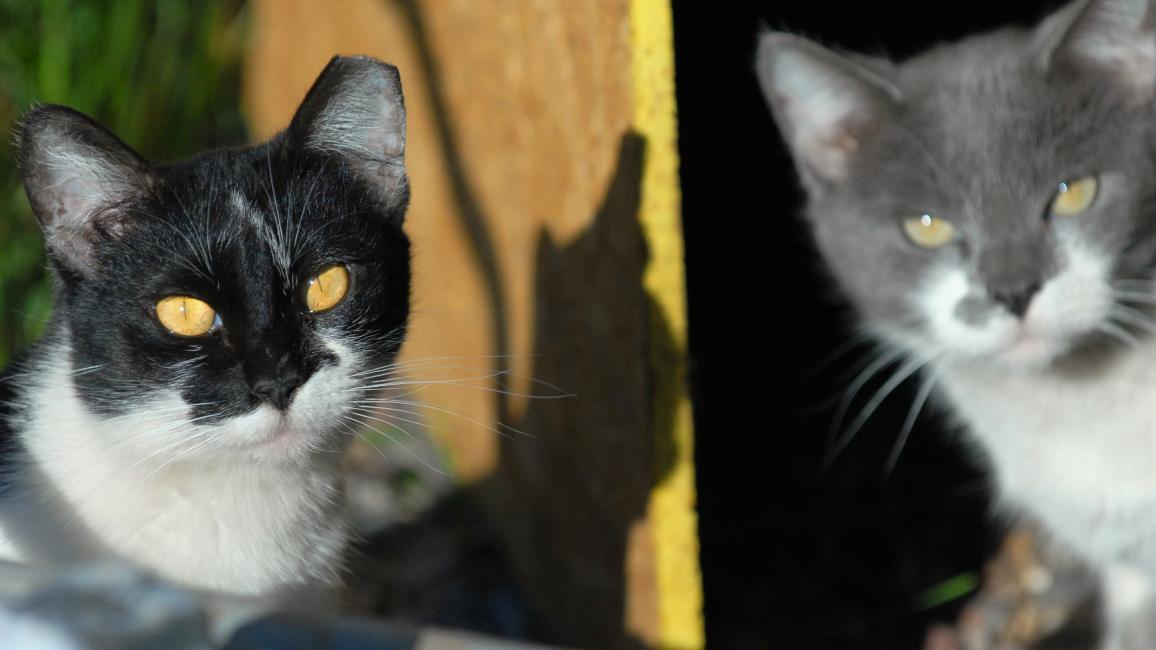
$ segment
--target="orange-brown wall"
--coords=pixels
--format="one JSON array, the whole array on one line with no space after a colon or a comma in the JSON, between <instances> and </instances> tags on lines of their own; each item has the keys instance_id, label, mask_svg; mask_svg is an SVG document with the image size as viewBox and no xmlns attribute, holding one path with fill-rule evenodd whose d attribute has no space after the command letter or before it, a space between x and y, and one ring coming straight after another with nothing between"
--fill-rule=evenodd
<instances>
[{"instance_id":1,"label":"orange-brown wall","mask_svg":"<svg viewBox=\"0 0 1156 650\"><path fill-rule=\"evenodd\" d=\"M682 354L683 321L667 322L643 280L654 250L638 217L648 141L636 131L630 0L592 0L581 2L477 0L263 0L252 5L251 47L245 77L246 109L255 137L264 138L283 127L316 74L333 54L371 54L400 67L409 117L408 165L413 197L406 225L415 247L414 315L403 357L408 360L455 357L481 371L510 370L503 385L515 393L557 394L529 377L552 384L574 397L539 401L477 389L498 384L438 385L422 391L428 428L449 451L457 478L480 496L510 550L514 566L537 611L560 642L604 649L659 644L664 639L650 495L677 463L662 442L676 425L655 408L658 387L678 385L679 377L656 379L654 361L664 351ZM498 420L522 431L496 435Z\"/></svg>"}]
</instances>

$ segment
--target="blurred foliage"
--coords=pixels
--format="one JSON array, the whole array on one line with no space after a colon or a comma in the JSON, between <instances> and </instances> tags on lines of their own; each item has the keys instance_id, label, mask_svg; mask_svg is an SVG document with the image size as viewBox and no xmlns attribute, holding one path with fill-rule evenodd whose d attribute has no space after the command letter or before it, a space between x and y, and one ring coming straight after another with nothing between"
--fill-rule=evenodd
<instances>
[{"instance_id":1,"label":"blurred foliage","mask_svg":"<svg viewBox=\"0 0 1156 650\"><path fill-rule=\"evenodd\" d=\"M0 0L0 133L10 134L21 114L38 103L63 103L93 116L150 160L179 159L207 147L243 143L245 135L240 109L240 63L246 16L240 3L205 0ZM47 319L52 304L40 237L22 189L12 146L0 146L0 367L38 335Z\"/></svg>"}]
</instances>

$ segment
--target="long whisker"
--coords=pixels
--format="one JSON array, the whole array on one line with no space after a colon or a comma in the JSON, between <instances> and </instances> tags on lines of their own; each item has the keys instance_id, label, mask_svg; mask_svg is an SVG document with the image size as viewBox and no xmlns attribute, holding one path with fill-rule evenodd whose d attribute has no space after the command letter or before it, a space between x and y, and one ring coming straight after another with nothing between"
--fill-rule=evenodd
<instances>
[{"instance_id":1,"label":"long whisker","mask_svg":"<svg viewBox=\"0 0 1156 650\"><path fill-rule=\"evenodd\" d=\"M899 436L888 457L885 466L885 473L890 474L894 469L912 431L919 415L932 392L938 379L937 375L930 375L922 383L913 401L906 418L900 430Z\"/></svg>"},{"instance_id":2,"label":"long whisker","mask_svg":"<svg viewBox=\"0 0 1156 650\"><path fill-rule=\"evenodd\" d=\"M1125 329L1112 321L1100 323L1095 329L1096 330L1118 340L1128 347L1135 347L1140 345L1140 341Z\"/></svg>"},{"instance_id":3,"label":"long whisker","mask_svg":"<svg viewBox=\"0 0 1156 650\"><path fill-rule=\"evenodd\" d=\"M362 420L358 419L359 424L383 436L401 447L404 451L424 465L428 469L444 476L449 476L446 472L439 468L432 465L407 446L392 436ZM383 420L382 422L408 435L413 435L397 425ZM372 441L360 436L372 445Z\"/></svg>"},{"instance_id":4,"label":"long whisker","mask_svg":"<svg viewBox=\"0 0 1156 650\"><path fill-rule=\"evenodd\" d=\"M392 399L388 398L372 398L359 400L357 404L368 405L372 404L401 405L428 409L454 416L483 428L503 437L510 437L500 429L506 430L524 437L534 438L534 436L502 422L494 422L496 428L478 420L437 405L418 401Z\"/></svg>"},{"instance_id":5,"label":"long whisker","mask_svg":"<svg viewBox=\"0 0 1156 650\"><path fill-rule=\"evenodd\" d=\"M1156 333L1156 322L1139 311L1120 305L1114 305L1110 312L1110 316L1121 323L1131 325L1150 333Z\"/></svg>"},{"instance_id":6,"label":"long whisker","mask_svg":"<svg viewBox=\"0 0 1156 650\"><path fill-rule=\"evenodd\" d=\"M390 409L382 407L378 407L378 409L374 409L363 407L354 407L353 412L376 421L387 422L376 415L382 410L395 411L419 416L421 414L401 409ZM406 418L392 414L389 416L393 419L412 424L419 427L425 427L424 423L417 420ZM400 428L405 432L407 436L415 441L419 441L414 434L403 428Z\"/></svg>"},{"instance_id":7,"label":"long whisker","mask_svg":"<svg viewBox=\"0 0 1156 650\"><path fill-rule=\"evenodd\" d=\"M188 448L173 455L145 475L144 480L147 480L169 465L189 456L201 449L222 439L222 434L216 431L215 435L205 435L207 434L214 434L212 430L205 432L201 432L195 435L182 440L182 445L202 437L200 441Z\"/></svg>"},{"instance_id":8,"label":"long whisker","mask_svg":"<svg viewBox=\"0 0 1156 650\"><path fill-rule=\"evenodd\" d=\"M476 360L480 361L501 360L536 359L540 355L526 355L508 354L506 355L451 355L428 357L398 361L378 367L368 369L351 375L353 377L359 377L365 374L370 374L376 371L409 368L440 361L465 361Z\"/></svg>"},{"instance_id":9,"label":"long whisker","mask_svg":"<svg viewBox=\"0 0 1156 650\"><path fill-rule=\"evenodd\" d=\"M904 364L882 385L859 413L843 435L837 439L828 456L825 466L828 468L847 446L887 397L909 377L927 363L923 359L913 359Z\"/></svg>"},{"instance_id":10,"label":"long whisker","mask_svg":"<svg viewBox=\"0 0 1156 650\"><path fill-rule=\"evenodd\" d=\"M828 446L832 445L838 438L838 434L858 392L876 375L884 369L898 360L903 354L900 349L896 348L882 353L856 376L849 385L844 394L833 417L831 425L828 430L827 441Z\"/></svg>"}]
</instances>

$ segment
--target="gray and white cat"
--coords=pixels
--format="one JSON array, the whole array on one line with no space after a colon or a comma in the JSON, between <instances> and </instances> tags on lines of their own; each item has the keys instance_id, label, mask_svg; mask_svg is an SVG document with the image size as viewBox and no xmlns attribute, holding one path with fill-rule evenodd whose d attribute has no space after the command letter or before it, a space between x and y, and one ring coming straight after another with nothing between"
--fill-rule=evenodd
<instances>
[{"instance_id":1,"label":"gray and white cat","mask_svg":"<svg viewBox=\"0 0 1156 650\"><path fill-rule=\"evenodd\" d=\"M397 69L365 57L335 57L321 74L286 130L257 147L212 151L178 163L149 163L93 120L64 106L41 106L26 117L16 139L25 188L44 235L56 282L55 309L45 337L0 379L0 559L47 565L110 558L126 560L186 586L250 595L324 594L339 581L349 535L339 461L359 409L367 404L403 342L409 308L410 252L402 224L409 196L404 164L405 112Z\"/></svg>"},{"instance_id":2,"label":"gray and white cat","mask_svg":"<svg viewBox=\"0 0 1156 650\"><path fill-rule=\"evenodd\" d=\"M922 372L985 451L1006 506L1028 511L1061 543L1084 558L1103 575L1107 625L1105 648L1156 648L1156 335L1156 281L1156 37L1153 12L1145 0L1088 0L1068 5L1031 31L1007 29L936 47L903 63L832 51L795 35L773 32L762 35L757 56L757 75L808 194L807 218L826 262L871 334L903 359L898 376Z\"/></svg>"}]
</instances>

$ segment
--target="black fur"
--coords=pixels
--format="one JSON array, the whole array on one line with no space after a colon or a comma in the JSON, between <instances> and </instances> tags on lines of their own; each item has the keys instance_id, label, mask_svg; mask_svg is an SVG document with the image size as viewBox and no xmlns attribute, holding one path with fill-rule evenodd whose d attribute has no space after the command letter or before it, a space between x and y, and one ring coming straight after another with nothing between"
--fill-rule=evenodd
<instances>
[{"instance_id":1,"label":"black fur","mask_svg":"<svg viewBox=\"0 0 1156 650\"><path fill-rule=\"evenodd\" d=\"M27 192L44 232L59 283L53 325L68 337L78 393L92 411L105 415L122 414L151 392L175 387L205 424L251 411L264 400L284 409L294 387L336 358L321 342L320 331L336 332L375 364L390 360L402 342L409 309L410 249L402 225L409 195L400 151L352 152L319 145L316 133L334 125L322 123L350 113L373 117L382 105L392 117L378 122L362 120L339 134L373 144L385 136L404 143L404 114L396 70L371 59L338 57L324 71L288 129L259 147L214 151L177 164L151 165L90 119L65 107L45 106L29 114L19 140ZM222 327L206 337L174 337L157 321L154 305L168 295L189 295L210 303L221 317ZM352 280L347 298L331 311L311 315L304 305L305 281L332 263L347 265ZM58 190L72 186L99 190L99 196L77 201Z\"/></svg>"}]
</instances>

